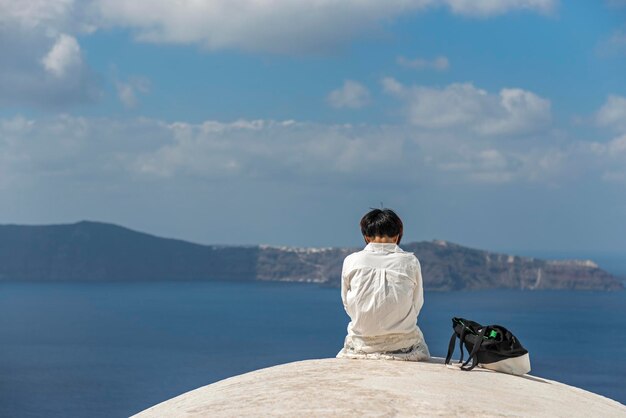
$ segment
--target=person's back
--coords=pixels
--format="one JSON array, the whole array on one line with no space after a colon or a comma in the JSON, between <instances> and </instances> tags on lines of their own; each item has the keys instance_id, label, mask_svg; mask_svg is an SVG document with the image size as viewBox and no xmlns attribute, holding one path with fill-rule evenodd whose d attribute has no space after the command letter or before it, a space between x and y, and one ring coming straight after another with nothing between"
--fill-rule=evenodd
<instances>
[{"instance_id":1,"label":"person's back","mask_svg":"<svg viewBox=\"0 0 626 418\"><path fill-rule=\"evenodd\" d=\"M349 255L344 261L342 272L342 302L351 320L343 349L338 353L337 357L357 358L380 358L410 360L423 360L430 356L422 334L417 325L417 318L423 303L423 290L420 263L412 253L404 252L398 245L402 236L402 220L392 211L375 209L366 214L361 221L361 230L367 244L364 250Z\"/></svg>"}]
</instances>

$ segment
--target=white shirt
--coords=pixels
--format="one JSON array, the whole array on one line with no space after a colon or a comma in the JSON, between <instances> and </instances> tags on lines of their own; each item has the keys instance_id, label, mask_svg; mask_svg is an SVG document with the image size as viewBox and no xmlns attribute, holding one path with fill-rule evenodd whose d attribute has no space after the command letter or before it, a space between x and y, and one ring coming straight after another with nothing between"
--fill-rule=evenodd
<instances>
[{"instance_id":1,"label":"white shirt","mask_svg":"<svg viewBox=\"0 0 626 418\"><path fill-rule=\"evenodd\" d=\"M344 260L342 271L342 285L341 294L344 307L351 319L347 329L348 333L343 351L362 353L387 352L420 345L424 353L428 352L422 334L417 325L417 318L423 304L423 287L420 263L413 253L406 252L393 243L369 243L363 250L349 255Z\"/></svg>"}]
</instances>

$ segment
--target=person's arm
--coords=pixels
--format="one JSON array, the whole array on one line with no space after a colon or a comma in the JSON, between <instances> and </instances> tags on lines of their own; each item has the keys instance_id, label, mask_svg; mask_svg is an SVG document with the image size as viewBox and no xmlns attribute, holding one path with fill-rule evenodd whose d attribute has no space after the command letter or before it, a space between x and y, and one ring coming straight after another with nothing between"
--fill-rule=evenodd
<instances>
[{"instance_id":1,"label":"person's arm","mask_svg":"<svg viewBox=\"0 0 626 418\"><path fill-rule=\"evenodd\" d=\"M418 315L422 307L424 302L423 289L423 281L421 273L421 267L418 259L415 258L416 265L415 270L416 288L415 286L413 302L415 311Z\"/></svg>"},{"instance_id":2,"label":"person's arm","mask_svg":"<svg viewBox=\"0 0 626 418\"><path fill-rule=\"evenodd\" d=\"M350 283L348 275L349 272L348 267L348 258L346 258L343 263L341 277L341 296L343 305L346 312L348 311L347 306L347 293L350 288Z\"/></svg>"}]
</instances>

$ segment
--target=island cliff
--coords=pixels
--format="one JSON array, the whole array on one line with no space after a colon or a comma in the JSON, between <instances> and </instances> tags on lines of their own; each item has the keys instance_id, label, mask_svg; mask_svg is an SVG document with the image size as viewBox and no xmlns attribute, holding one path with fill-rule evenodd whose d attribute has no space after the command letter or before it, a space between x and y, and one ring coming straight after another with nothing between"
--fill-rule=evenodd
<instances>
[{"instance_id":1,"label":"island cliff","mask_svg":"<svg viewBox=\"0 0 626 418\"><path fill-rule=\"evenodd\" d=\"M315 282L335 286L339 286L342 261L346 255L359 249L353 248L303 248L260 246L219 246L201 245L179 240L162 238L106 223L83 221L74 224L34 226L12 225L0 225L0 280L25 281L39 281L210 280L258 280ZM494 288L537 289L615 290L623 289L622 282L589 260L543 260L496 253L469 248L443 241L430 241L403 244L404 250L414 252L421 261L425 288L429 290L461 290Z\"/></svg>"}]
</instances>

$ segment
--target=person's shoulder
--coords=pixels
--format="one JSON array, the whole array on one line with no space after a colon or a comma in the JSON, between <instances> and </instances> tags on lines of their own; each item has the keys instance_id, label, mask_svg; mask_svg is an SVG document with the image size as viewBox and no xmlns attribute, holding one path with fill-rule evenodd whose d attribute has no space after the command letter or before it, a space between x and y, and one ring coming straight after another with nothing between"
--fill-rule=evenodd
<instances>
[{"instance_id":1,"label":"person's shoulder","mask_svg":"<svg viewBox=\"0 0 626 418\"><path fill-rule=\"evenodd\" d=\"M413 252L409 251L402 250L397 254L399 254L412 264L417 265L415 266L420 267L420 263L418 258L417 257Z\"/></svg>"},{"instance_id":2,"label":"person's shoulder","mask_svg":"<svg viewBox=\"0 0 626 418\"><path fill-rule=\"evenodd\" d=\"M356 251L347 255L344 259L344 263L348 263L353 261L361 255L362 252L363 254L363 250L359 250L361 251Z\"/></svg>"},{"instance_id":3,"label":"person's shoulder","mask_svg":"<svg viewBox=\"0 0 626 418\"><path fill-rule=\"evenodd\" d=\"M359 254L363 252L363 250L357 250L359 251L354 251L346 256L345 258L347 259L349 258L353 258Z\"/></svg>"}]
</instances>

